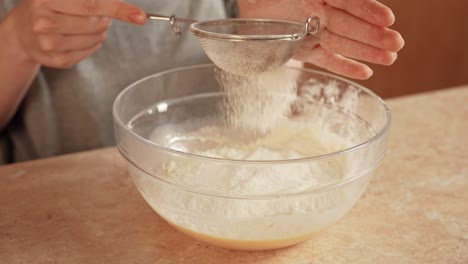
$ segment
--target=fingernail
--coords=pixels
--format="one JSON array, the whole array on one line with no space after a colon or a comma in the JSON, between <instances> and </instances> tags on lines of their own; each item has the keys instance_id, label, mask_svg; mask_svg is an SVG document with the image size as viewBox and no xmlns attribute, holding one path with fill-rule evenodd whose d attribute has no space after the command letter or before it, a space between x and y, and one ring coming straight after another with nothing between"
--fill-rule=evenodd
<instances>
[{"instance_id":1,"label":"fingernail","mask_svg":"<svg viewBox=\"0 0 468 264\"><path fill-rule=\"evenodd\" d=\"M363 72L362 74L364 75L361 76L363 80L368 79L372 76L374 72L373 71L370 67L366 67Z\"/></svg>"},{"instance_id":2,"label":"fingernail","mask_svg":"<svg viewBox=\"0 0 468 264\"><path fill-rule=\"evenodd\" d=\"M146 17L145 16L140 13L142 12L137 12L139 13L134 13L129 16L129 18L132 23L139 24L144 24L146 19Z\"/></svg>"}]
</instances>

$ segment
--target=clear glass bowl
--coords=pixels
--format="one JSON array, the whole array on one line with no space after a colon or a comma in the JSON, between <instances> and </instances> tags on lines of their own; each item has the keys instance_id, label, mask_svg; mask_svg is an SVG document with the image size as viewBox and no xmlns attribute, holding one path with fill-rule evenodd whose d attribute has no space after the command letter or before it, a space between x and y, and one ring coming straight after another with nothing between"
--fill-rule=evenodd
<instances>
[{"instance_id":1,"label":"clear glass bowl","mask_svg":"<svg viewBox=\"0 0 468 264\"><path fill-rule=\"evenodd\" d=\"M192 132L205 126L222 124L223 118L219 106L225 95L214 78L214 65L200 65L167 71L149 76L129 86L115 100L113 108L115 134L118 148L127 162L129 171L139 191L152 208L171 225L190 236L207 243L226 248L242 250L264 250L284 247L296 244L311 238L315 232L341 219L353 206L365 190L374 171L383 160L390 123L390 112L382 100L371 91L357 84L331 74L300 68L288 68L288 74L296 82L298 95L291 118L302 124L311 124L325 150L310 156L278 160L245 160L216 158L193 153L176 142L183 142ZM239 181L254 179L260 188L246 193L234 188L232 192L222 186L233 177L240 177ZM303 179L319 182L308 186L301 186L293 180L299 168L307 168L310 174L302 175ZM274 180L263 178L266 171L280 172ZM230 136L234 142L241 142L234 133ZM346 139L337 149L336 140Z\"/></svg>"}]
</instances>

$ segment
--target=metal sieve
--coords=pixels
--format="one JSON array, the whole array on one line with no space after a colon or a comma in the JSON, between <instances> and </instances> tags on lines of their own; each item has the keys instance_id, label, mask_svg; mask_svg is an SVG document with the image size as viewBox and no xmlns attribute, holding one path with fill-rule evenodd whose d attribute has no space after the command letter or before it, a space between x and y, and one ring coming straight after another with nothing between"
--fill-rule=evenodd
<instances>
[{"instance_id":1,"label":"metal sieve","mask_svg":"<svg viewBox=\"0 0 468 264\"><path fill-rule=\"evenodd\" d=\"M191 24L190 30L199 40L204 51L216 66L230 73L245 76L253 75L273 70L284 64L289 60L300 45L302 39L307 36L317 33L320 27L318 17L311 17L307 19L305 23L293 21L266 19L225 19L219 20L199 21L171 16L165 16L153 14L147 14L149 19L169 21L173 30L178 37L182 33L177 23L186 23Z\"/></svg>"}]
</instances>

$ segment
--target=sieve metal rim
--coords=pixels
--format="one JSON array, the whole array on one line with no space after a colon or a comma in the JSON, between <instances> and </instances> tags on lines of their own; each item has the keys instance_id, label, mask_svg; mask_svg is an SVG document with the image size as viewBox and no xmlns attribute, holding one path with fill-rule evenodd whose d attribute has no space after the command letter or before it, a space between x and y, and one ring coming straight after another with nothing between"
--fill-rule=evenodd
<instances>
[{"instance_id":1,"label":"sieve metal rim","mask_svg":"<svg viewBox=\"0 0 468 264\"><path fill-rule=\"evenodd\" d=\"M264 35L240 35L220 33L206 31L199 28L200 25L212 24L213 25L223 24L234 21L238 23L272 23L291 24L299 26L303 28L305 27L303 22L287 20L267 19L252 19L234 18L229 19L210 20L195 22L190 25L190 29L193 34L199 38L215 40L243 41L298 41L307 35L303 32L300 32L292 34Z\"/></svg>"}]
</instances>

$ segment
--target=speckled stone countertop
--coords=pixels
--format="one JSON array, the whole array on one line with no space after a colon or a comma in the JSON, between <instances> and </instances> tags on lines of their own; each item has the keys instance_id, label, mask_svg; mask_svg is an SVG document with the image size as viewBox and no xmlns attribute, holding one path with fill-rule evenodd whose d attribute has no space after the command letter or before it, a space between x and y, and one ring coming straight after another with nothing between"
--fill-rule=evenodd
<instances>
[{"instance_id":1,"label":"speckled stone countertop","mask_svg":"<svg viewBox=\"0 0 468 264\"><path fill-rule=\"evenodd\" d=\"M361 200L340 222L320 232L310 241L285 249L263 252L237 252L206 246L178 232L163 221L145 202L135 188L116 149L105 149L0 167L0 263L197 263L253 263L257 264L276 263L468 263L468 86L388 100L393 116L393 121L387 156Z\"/></svg>"}]
</instances>

